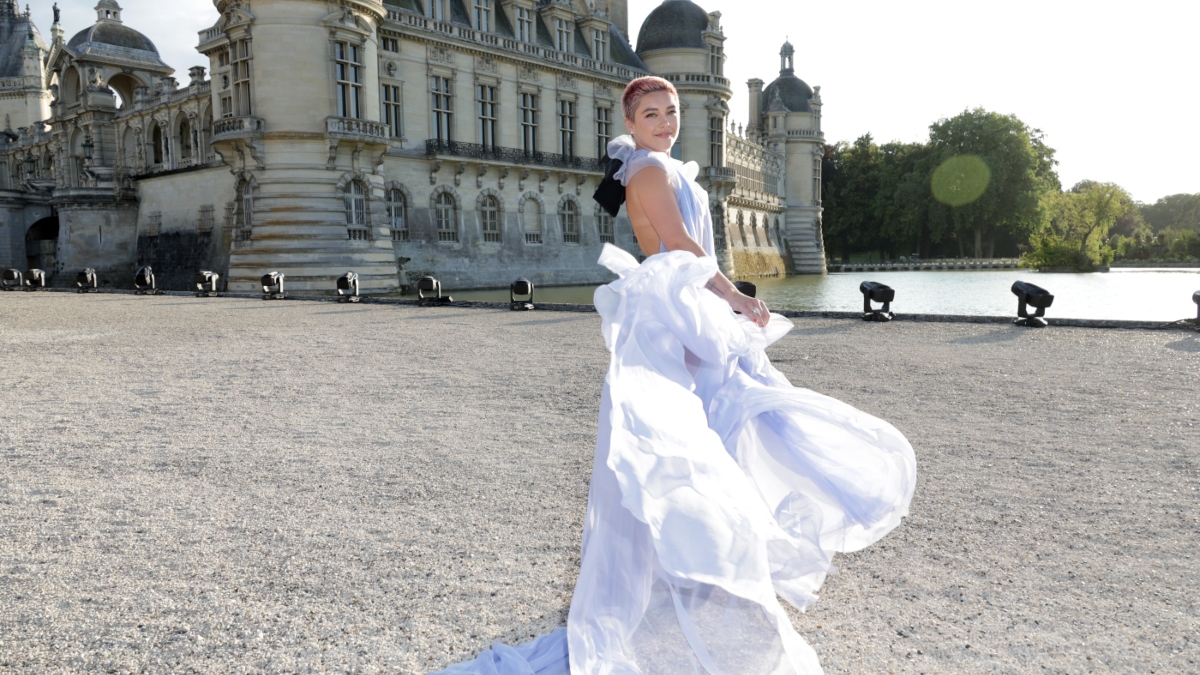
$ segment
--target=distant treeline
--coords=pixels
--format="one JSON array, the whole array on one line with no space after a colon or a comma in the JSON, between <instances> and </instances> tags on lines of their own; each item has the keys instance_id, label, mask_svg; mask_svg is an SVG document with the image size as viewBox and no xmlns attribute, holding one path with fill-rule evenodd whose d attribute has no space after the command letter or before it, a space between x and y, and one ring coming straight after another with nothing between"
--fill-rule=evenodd
<instances>
[{"instance_id":1,"label":"distant treeline","mask_svg":"<svg viewBox=\"0 0 1200 675\"><path fill-rule=\"evenodd\" d=\"M1165 260L1200 258L1200 195L1171 195L1152 205L1135 203L1119 185L1084 180L1064 192L1055 169L1055 151L1045 144L1041 130L1030 128L1016 117L975 109L931 125L929 142L877 144L868 133L851 144L842 142L827 147L823 162L823 228L827 253L834 259L849 260L853 254L872 254L888 259L915 254L923 258L950 257L1022 257L1029 266L1089 269L1120 259Z\"/></svg>"}]
</instances>

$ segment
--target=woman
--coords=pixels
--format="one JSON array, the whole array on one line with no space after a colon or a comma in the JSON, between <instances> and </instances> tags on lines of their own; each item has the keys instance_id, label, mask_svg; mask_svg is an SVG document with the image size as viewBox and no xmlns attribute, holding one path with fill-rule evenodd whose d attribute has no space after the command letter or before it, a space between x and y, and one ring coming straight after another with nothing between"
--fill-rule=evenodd
<instances>
[{"instance_id":1,"label":"woman","mask_svg":"<svg viewBox=\"0 0 1200 675\"><path fill-rule=\"evenodd\" d=\"M907 440L892 426L833 399L791 385L769 362L763 350L792 327L786 318L769 315L764 303L741 294L716 266L707 194L695 182L697 167L668 157L679 131L679 100L672 84L650 76L631 81L622 99L628 135L610 142L610 180L624 184L628 215L646 260L640 264L626 252L607 245L599 261L621 277L594 295L611 359L601 403L597 445L584 531L581 569L566 627L515 649L498 644L474 660L443 672L557 675L717 675L779 675L821 673L815 652L795 631L778 597L803 610L832 569L831 554L862 549L895 528L907 513L915 484L915 458Z\"/></svg>"}]
</instances>

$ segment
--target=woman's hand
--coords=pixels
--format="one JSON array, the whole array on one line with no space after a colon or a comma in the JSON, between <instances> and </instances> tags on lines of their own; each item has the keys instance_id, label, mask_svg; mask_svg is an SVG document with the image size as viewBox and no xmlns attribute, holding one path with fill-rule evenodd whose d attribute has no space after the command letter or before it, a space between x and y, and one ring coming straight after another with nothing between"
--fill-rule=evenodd
<instances>
[{"instance_id":1,"label":"woman's hand","mask_svg":"<svg viewBox=\"0 0 1200 675\"><path fill-rule=\"evenodd\" d=\"M735 291L727 299L728 303L733 310L740 313L756 323L760 327L764 327L770 322L770 316L767 307L763 301L745 295L739 292Z\"/></svg>"}]
</instances>

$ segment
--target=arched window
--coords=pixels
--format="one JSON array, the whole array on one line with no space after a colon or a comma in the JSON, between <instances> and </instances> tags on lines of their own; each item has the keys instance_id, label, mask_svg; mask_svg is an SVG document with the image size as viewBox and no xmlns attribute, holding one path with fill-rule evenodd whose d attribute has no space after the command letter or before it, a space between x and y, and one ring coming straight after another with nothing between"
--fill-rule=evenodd
<instances>
[{"instance_id":1,"label":"arched window","mask_svg":"<svg viewBox=\"0 0 1200 675\"><path fill-rule=\"evenodd\" d=\"M500 209L499 202L495 196L488 195L483 198L480 208L480 218L484 242L501 242L500 219Z\"/></svg>"},{"instance_id":2,"label":"arched window","mask_svg":"<svg viewBox=\"0 0 1200 675\"><path fill-rule=\"evenodd\" d=\"M352 181L345 187L344 198L345 213L347 226L353 228L361 228L366 226L366 199L364 187L358 181Z\"/></svg>"},{"instance_id":3,"label":"arched window","mask_svg":"<svg viewBox=\"0 0 1200 675\"><path fill-rule=\"evenodd\" d=\"M597 210L597 227L600 243L615 243L613 225L613 220L609 213L605 211L602 208Z\"/></svg>"},{"instance_id":4,"label":"arched window","mask_svg":"<svg viewBox=\"0 0 1200 675\"><path fill-rule=\"evenodd\" d=\"M573 200L567 200L563 201L559 215L563 233L563 241L566 243L579 243L580 239L580 234L578 216L578 208Z\"/></svg>"},{"instance_id":5,"label":"arched window","mask_svg":"<svg viewBox=\"0 0 1200 675\"><path fill-rule=\"evenodd\" d=\"M438 233L438 242L459 242L459 234L457 226L456 205L453 197L450 193L444 192L437 196L435 203L435 217Z\"/></svg>"},{"instance_id":6,"label":"arched window","mask_svg":"<svg viewBox=\"0 0 1200 675\"><path fill-rule=\"evenodd\" d=\"M178 130L179 136L179 159L181 167L189 166L193 157L194 138L192 132L192 126L187 118L185 117L181 119Z\"/></svg>"},{"instance_id":7,"label":"arched window","mask_svg":"<svg viewBox=\"0 0 1200 675\"><path fill-rule=\"evenodd\" d=\"M397 189L389 189L385 196L386 204L393 241L409 241L409 236L407 221L407 203L403 193Z\"/></svg>"},{"instance_id":8,"label":"arched window","mask_svg":"<svg viewBox=\"0 0 1200 675\"><path fill-rule=\"evenodd\" d=\"M164 140L161 127L155 124L152 131L151 137L153 165L161 165L164 160Z\"/></svg>"},{"instance_id":9,"label":"arched window","mask_svg":"<svg viewBox=\"0 0 1200 675\"><path fill-rule=\"evenodd\" d=\"M542 244L542 236L541 209L539 202L535 199L527 199L522 208L522 214L523 228L525 235L525 242L528 244Z\"/></svg>"}]
</instances>

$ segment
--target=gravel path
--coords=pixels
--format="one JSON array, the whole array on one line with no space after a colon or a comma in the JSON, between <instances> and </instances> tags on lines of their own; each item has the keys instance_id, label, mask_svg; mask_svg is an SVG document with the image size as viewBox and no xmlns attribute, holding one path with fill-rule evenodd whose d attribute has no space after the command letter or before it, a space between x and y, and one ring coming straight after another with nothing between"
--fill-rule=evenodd
<instances>
[{"instance_id":1,"label":"gravel path","mask_svg":"<svg viewBox=\"0 0 1200 675\"><path fill-rule=\"evenodd\" d=\"M112 295L2 293L0 305L0 672L333 672L421 674L473 655L494 640L521 641L564 623L573 585L606 352L593 314ZM832 673L1200 673L1200 457L1200 334L1135 331L803 319L770 355L794 383L833 395L890 421L907 434L917 452L919 484L910 519L878 546L840 559L818 605L793 619Z\"/></svg>"}]
</instances>

